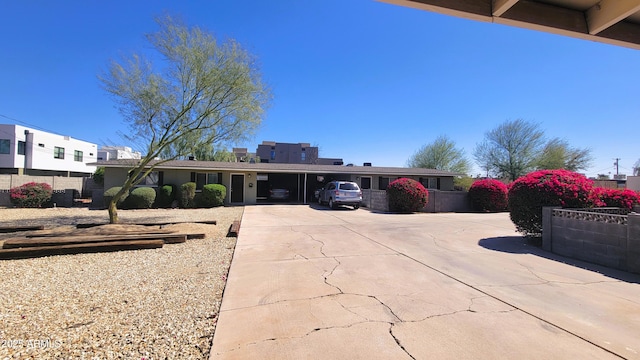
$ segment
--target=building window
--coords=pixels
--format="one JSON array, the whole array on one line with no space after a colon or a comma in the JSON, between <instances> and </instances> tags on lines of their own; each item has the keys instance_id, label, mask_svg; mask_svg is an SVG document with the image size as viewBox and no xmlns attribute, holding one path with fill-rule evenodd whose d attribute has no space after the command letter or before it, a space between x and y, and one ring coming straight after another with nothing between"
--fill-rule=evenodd
<instances>
[{"instance_id":1,"label":"building window","mask_svg":"<svg viewBox=\"0 0 640 360\"><path fill-rule=\"evenodd\" d=\"M25 155L26 143L23 141L18 141L18 147L17 152L18 150L18 155Z\"/></svg>"},{"instance_id":2,"label":"building window","mask_svg":"<svg viewBox=\"0 0 640 360\"><path fill-rule=\"evenodd\" d=\"M157 171L151 171L146 177L136 184L136 186L149 186L154 187L152 186L157 186L159 181L159 172Z\"/></svg>"},{"instance_id":3,"label":"building window","mask_svg":"<svg viewBox=\"0 0 640 360\"><path fill-rule=\"evenodd\" d=\"M361 189L371 189L371 177L361 177Z\"/></svg>"},{"instance_id":4,"label":"building window","mask_svg":"<svg viewBox=\"0 0 640 360\"><path fill-rule=\"evenodd\" d=\"M39 143L38 145L39 147L43 147L44 149L45 145L43 143Z\"/></svg>"},{"instance_id":5,"label":"building window","mask_svg":"<svg viewBox=\"0 0 640 360\"><path fill-rule=\"evenodd\" d=\"M83 161L83 152L81 151L75 150L74 153L74 161L81 162Z\"/></svg>"},{"instance_id":6,"label":"building window","mask_svg":"<svg viewBox=\"0 0 640 360\"><path fill-rule=\"evenodd\" d=\"M302 162L306 161L306 154L303 150L301 153L301 161L304 161Z\"/></svg>"},{"instance_id":7,"label":"building window","mask_svg":"<svg viewBox=\"0 0 640 360\"><path fill-rule=\"evenodd\" d=\"M218 173L196 173L196 190L202 190L204 186L204 185L211 184L215 184L219 183L218 178Z\"/></svg>"},{"instance_id":8,"label":"building window","mask_svg":"<svg viewBox=\"0 0 640 360\"><path fill-rule=\"evenodd\" d=\"M270 153L270 160L275 160L276 155L276 151L275 150L271 150Z\"/></svg>"},{"instance_id":9,"label":"building window","mask_svg":"<svg viewBox=\"0 0 640 360\"><path fill-rule=\"evenodd\" d=\"M59 159L64 159L64 148L58 147L54 147L54 158Z\"/></svg>"},{"instance_id":10,"label":"building window","mask_svg":"<svg viewBox=\"0 0 640 360\"><path fill-rule=\"evenodd\" d=\"M0 154L10 154L10 140L8 139L0 139Z\"/></svg>"},{"instance_id":11,"label":"building window","mask_svg":"<svg viewBox=\"0 0 640 360\"><path fill-rule=\"evenodd\" d=\"M379 180L379 190L386 190L389 184L390 180L388 177L380 177Z\"/></svg>"}]
</instances>

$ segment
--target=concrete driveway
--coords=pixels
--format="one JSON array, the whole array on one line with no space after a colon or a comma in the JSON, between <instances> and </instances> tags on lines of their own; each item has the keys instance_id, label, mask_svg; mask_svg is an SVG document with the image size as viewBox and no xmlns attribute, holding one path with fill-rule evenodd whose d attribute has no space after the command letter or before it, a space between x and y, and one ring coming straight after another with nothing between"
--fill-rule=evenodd
<instances>
[{"instance_id":1,"label":"concrete driveway","mask_svg":"<svg viewBox=\"0 0 640 360\"><path fill-rule=\"evenodd\" d=\"M634 275L553 255L527 244L515 231L508 214L422 214L400 215L348 209L331 210L313 205L246 206L214 339L210 359L640 359L640 276Z\"/></svg>"}]
</instances>

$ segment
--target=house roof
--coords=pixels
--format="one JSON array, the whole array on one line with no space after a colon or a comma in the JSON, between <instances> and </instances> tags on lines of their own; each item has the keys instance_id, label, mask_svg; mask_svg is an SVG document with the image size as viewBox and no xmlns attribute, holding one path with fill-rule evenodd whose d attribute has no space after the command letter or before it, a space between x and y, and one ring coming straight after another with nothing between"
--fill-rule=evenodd
<instances>
[{"instance_id":1,"label":"house roof","mask_svg":"<svg viewBox=\"0 0 640 360\"><path fill-rule=\"evenodd\" d=\"M150 164L157 164L155 169L162 170L174 170L178 169L195 170L226 171L251 172L286 173L334 174L375 175L412 176L427 176L450 177L464 175L462 174L432 169L418 168L392 167L356 166L326 165L303 164L269 163L227 162L183 160L172 160L158 164L159 161L154 161ZM126 168L131 167L137 164L139 160L125 159L117 159L119 160L99 161L90 165L114 168Z\"/></svg>"},{"instance_id":2,"label":"house roof","mask_svg":"<svg viewBox=\"0 0 640 360\"><path fill-rule=\"evenodd\" d=\"M383 2L451 15L471 19L515 26L617 45L636 49L640 49L640 0L378 0Z\"/></svg>"}]
</instances>

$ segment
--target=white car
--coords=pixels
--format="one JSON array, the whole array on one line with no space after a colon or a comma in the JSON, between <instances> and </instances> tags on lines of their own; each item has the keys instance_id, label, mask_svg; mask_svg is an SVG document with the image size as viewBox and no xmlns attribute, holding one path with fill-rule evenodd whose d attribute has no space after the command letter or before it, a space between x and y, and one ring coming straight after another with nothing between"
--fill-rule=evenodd
<instances>
[{"instance_id":1,"label":"white car","mask_svg":"<svg viewBox=\"0 0 640 360\"><path fill-rule=\"evenodd\" d=\"M358 209L362 201L362 192L357 183L349 181L331 181L319 192L318 201L319 204L328 204L330 208L334 209L338 207L338 205L344 205L353 206L354 209Z\"/></svg>"}]
</instances>

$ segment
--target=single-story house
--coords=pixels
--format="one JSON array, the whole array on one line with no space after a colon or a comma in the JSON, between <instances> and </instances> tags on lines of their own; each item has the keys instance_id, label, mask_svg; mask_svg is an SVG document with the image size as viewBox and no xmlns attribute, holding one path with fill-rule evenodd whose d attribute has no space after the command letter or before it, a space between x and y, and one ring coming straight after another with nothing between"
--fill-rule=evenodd
<instances>
[{"instance_id":1,"label":"single-story house","mask_svg":"<svg viewBox=\"0 0 640 360\"><path fill-rule=\"evenodd\" d=\"M226 203L250 205L269 201L269 189L288 189L290 193L289 202L302 203L314 202L314 191L332 180L344 180L357 182L363 190L384 190L391 181L401 177L411 178L420 182L427 188L447 191L454 189L454 177L462 174L431 169L417 168L327 165L275 163L225 162L186 160L174 160L158 164L152 173L138 185L156 187L168 184L179 185L189 182L195 182L199 191L205 184L218 183L227 187ZM119 160L99 161L91 165L105 168L104 177L104 189L123 185L131 166L139 160L121 159Z\"/></svg>"}]
</instances>

